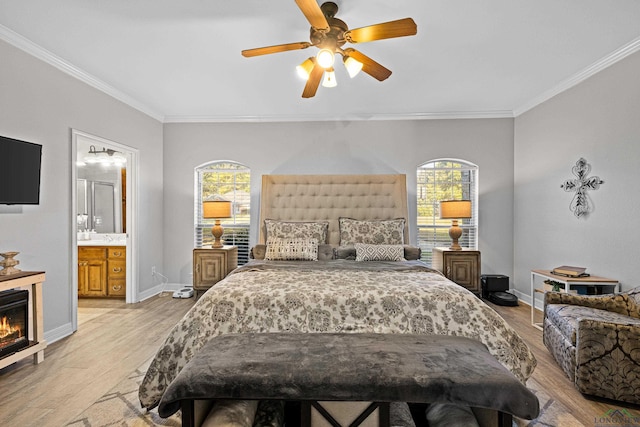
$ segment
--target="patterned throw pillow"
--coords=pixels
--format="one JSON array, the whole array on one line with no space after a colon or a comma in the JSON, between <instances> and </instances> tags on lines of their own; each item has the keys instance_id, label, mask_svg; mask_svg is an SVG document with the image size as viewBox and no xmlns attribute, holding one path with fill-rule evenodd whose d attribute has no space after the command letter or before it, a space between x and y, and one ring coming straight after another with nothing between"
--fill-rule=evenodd
<instances>
[{"instance_id":1,"label":"patterned throw pillow","mask_svg":"<svg viewBox=\"0 0 640 427\"><path fill-rule=\"evenodd\" d=\"M295 260L318 261L318 240L314 238L312 239L274 239L276 238L267 240L265 260Z\"/></svg>"},{"instance_id":2,"label":"patterned throw pillow","mask_svg":"<svg viewBox=\"0 0 640 427\"><path fill-rule=\"evenodd\" d=\"M307 222L295 222L281 221L266 219L265 222L267 240L273 238L284 239L307 239L314 238L321 244L327 243L329 221Z\"/></svg>"},{"instance_id":3,"label":"patterned throw pillow","mask_svg":"<svg viewBox=\"0 0 640 427\"><path fill-rule=\"evenodd\" d=\"M202 424L203 427L252 427L258 404L258 401L244 400L219 400L214 405L210 412Z\"/></svg>"},{"instance_id":4,"label":"patterned throw pillow","mask_svg":"<svg viewBox=\"0 0 640 427\"><path fill-rule=\"evenodd\" d=\"M254 420L253 427L280 427L284 425L284 414L285 402L282 400L260 400Z\"/></svg>"},{"instance_id":5,"label":"patterned throw pillow","mask_svg":"<svg viewBox=\"0 0 640 427\"><path fill-rule=\"evenodd\" d=\"M404 247L401 245L374 245L357 243L355 244L356 256L355 261L404 261Z\"/></svg>"},{"instance_id":6,"label":"patterned throw pillow","mask_svg":"<svg viewBox=\"0 0 640 427\"><path fill-rule=\"evenodd\" d=\"M379 244L387 244L400 245L404 243L404 235L405 219L403 218L388 220L357 220L349 218L339 218L340 240L340 246L343 246L356 243Z\"/></svg>"}]
</instances>

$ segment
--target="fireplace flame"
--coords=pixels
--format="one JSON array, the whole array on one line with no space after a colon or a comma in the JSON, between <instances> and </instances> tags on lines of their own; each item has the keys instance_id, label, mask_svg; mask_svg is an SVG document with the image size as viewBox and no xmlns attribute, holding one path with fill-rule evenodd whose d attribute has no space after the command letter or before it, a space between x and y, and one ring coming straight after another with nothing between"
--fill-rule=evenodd
<instances>
[{"instance_id":1,"label":"fireplace flame","mask_svg":"<svg viewBox=\"0 0 640 427\"><path fill-rule=\"evenodd\" d=\"M21 337L21 329L19 325L13 326L10 324L8 318L5 316L0 319L0 338L4 338L14 336Z\"/></svg>"}]
</instances>

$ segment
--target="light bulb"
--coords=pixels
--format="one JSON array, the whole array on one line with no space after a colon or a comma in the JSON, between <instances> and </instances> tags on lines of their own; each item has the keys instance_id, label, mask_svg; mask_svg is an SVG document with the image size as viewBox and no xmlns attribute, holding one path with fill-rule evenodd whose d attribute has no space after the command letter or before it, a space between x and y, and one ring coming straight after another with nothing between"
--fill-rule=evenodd
<instances>
[{"instance_id":1,"label":"light bulb","mask_svg":"<svg viewBox=\"0 0 640 427\"><path fill-rule=\"evenodd\" d=\"M300 65L296 66L296 70L299 76L304 80L308 80L310 74L314 66L314 60L313 58L309 58L304 61Z\"/></svg>"},{"instance_id":2,"label":"light bulb","mask_svg":"<svg viewBox=\"0 0 640 427\"><path fill-rule=\"evenodd\" d=\"M333 68L330 68L325 71L322 86L330 88L331 87L336 87L337 83L334 70Z\"/></svg>"},{"instance_id":3,"label":"light bulb","mask_svg":"<svg viewBox=\"0 0 640 427\"><path fill-rule=\"evenodd\" d=\"M345 56L344 59L344 63L346 70L347 68L348 73L351 78L355 77L362 69L364 65L360 62L349 56Z\"/></svg>"},{"instance_id":4,"label":"light bulb","mask_svg":"<svg viewBox=\"0 0 640 427\"><path fill-rule=\"evenodd\" d=\"M335 57L333 51L329 50L330 49L322 48L316 56L317 63L324 69L328 69L332 67L334 63Z\"/></svg>"}]
</instances>

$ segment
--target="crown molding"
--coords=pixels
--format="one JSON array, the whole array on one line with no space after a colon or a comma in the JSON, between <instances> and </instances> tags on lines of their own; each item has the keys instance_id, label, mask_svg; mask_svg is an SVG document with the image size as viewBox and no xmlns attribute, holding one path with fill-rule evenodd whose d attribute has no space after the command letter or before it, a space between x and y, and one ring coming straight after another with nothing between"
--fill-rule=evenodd
<instances>
[{"instance_id":1,"label":"crown molding","mask_svg":"<svg viewBox=\"0 0 640 427\"><path fill-rule=\"evenodd\" d=\"M133 108L161 122L163 121L164 116L151 108L128 95L118 90L68 62L10 29L0 24L0 39L29 54L96 89L97 89Z\"/></svg>"},{"instance_id":2,"label":"crown molding","mask_svg":"<svg viewBox=\"0 0 640 427\"><path fill-rule=\"evenodd\" d=\"M581 83L590 77L625 58L640 50L640 36L610 54L592 64L581 71L568 78L550 89L544 92L513 110L513 116L517 117L561 93Z\"/></svg>"},{"instance_id":3,"label":"crown molding","mask_svg":"<svg viewBox=\"0 0 640 427\"><path fill-rule=\"evenodd\" d=\"M336 116L322 115L301 115L289 116L285 115L259 116L165 116L164 123L236 123L275 122L301 122L324 121L346 121L409 120L477 119L498 118L513 118L513 112L509 110L499 110L495 111L459 112L417 113L381 114L352 114Z\"/></svg>"},{"instance_id":4,"label":"crown molding","mask_svg":"<svg viewBox=\"0 0 640 427\"><path fill-rule=\"evenodd\" d=\"M615 51L553 87L512 110L480 111L463 111L381 114L369 114L365 113L336 116L316 115L292 116L288 115L240 116L194 116L164 115L75 66L3 25L0 25L0 39L16 47L94 88L163 123L234 123L277 122L334 121L414 120L515 118L561 93L579 84L597 73L640 50L640 37L633 40Z\"/></svg>"}]
</instances>

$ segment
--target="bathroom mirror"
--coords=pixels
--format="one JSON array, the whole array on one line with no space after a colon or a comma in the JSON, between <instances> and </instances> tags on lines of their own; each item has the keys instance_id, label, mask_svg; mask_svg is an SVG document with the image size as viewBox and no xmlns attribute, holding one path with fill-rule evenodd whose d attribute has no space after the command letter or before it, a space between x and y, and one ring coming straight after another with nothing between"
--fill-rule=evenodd
<instances>
[{"instance_id":1,"label":"bathroom mirror","mask_svg":"<svg viewBox=\"0 0 640 427\"><path fill-rule=\"evenodd\" d=\"M123 233L122 219L121 198L120 183L116 182L92 180L82 178L77 180L77 193L78 230L94 230L98 233Z\"/></svg>"}]
</instances>

